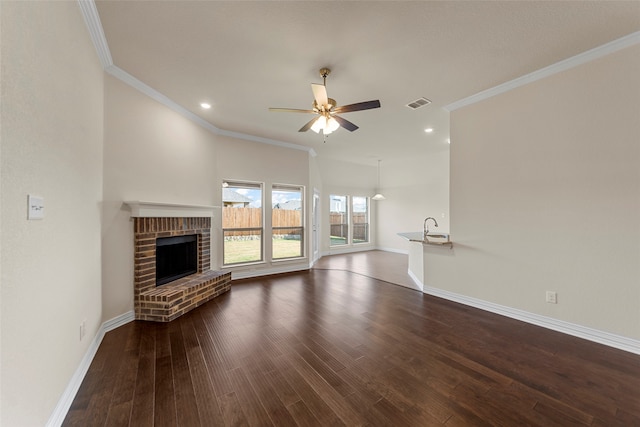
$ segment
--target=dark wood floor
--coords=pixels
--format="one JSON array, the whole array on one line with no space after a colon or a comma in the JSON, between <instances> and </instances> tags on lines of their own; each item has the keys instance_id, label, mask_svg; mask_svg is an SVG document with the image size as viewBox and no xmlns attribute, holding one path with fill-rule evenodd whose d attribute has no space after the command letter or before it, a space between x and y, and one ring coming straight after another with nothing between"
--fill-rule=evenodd
<instances>
[{"instance_id":1,"label":"dark wood floor","mask_svg":"<svg viewBox=\"0 0 640 427\"><path fill-rule=\"evenodd\" d=\"M376 266L367 271L361 254L323 258L321 268L293 274L235 282L230 292L167 324L134 321L106 334L63 425L70 426L285 426L289 425L312 426L489 426L640 426L640 356L610 348L430 296L373 278ZM387 269L399 264L394 274L406 274L406 256L373 251L366 254L374 265L383 256ZM355 273L343 268L351 257L359 267Z\"/></svg>"}]
</instances>

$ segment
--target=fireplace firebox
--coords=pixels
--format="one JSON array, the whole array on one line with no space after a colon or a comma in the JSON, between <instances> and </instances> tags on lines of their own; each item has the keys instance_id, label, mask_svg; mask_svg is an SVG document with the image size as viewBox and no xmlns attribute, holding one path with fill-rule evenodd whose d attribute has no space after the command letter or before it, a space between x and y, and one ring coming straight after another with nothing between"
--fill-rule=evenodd
<instances>
[{"instance_id":1,"label":"fireplace firebox","mask_svg":"<svg viewBox=\"0 0 640 427\"><path fill-rule=\"evenodd\" d=\"M186 276L196 273L198 268L197 239L197 235L176 236L160 238L156 239L156 286L160 286Z\"/></svg>"}]
</instances>

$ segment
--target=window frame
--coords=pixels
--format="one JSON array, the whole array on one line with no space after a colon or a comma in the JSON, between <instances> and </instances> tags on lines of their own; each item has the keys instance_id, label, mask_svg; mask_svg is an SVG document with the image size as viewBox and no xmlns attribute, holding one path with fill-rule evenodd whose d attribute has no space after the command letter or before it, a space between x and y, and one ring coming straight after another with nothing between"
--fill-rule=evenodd
<instances>
[{"instance_id":1,"label":"window frame","mask_svg":"<svg viewBox=\"0 0 640 427\"><path fill-rule=\"evenodd\" d=\"M371 223L371 198L367 196L344 194L340 194L330 193L329 198L329 248L338 248L351 247L371 244L371 231L370 227ZM339 224L331 224L331 213L336 211L331 211L331 206L335 198L344 198L346 209L344 215L346 215L346 223L340 223L339 225L347 227L346 236L344 243L333 244L331 227ZM366 202L366 232L367 240L355 242L354 236L355 228L353 203L355 198L363 198Z\"/></svg>"},{"instance_id":2,"label":"window frame","mask_svg":"<svg viewBox=\"0 0 640 427\"><path fill-rule=\"evenodd\" d=\"M351 226L350 213L351 207L350 196L346 194L335 194L331 193L329 196L329 245L330 248L336 248L343 247L351 245ZM344 222L337 224L331 224L331 216L332 212L341 213L340 211L331 211L332 203L336 198L344 198L345 209L343 214L346 218L346 223ZM333 236L331 229L335 225L339 225L342 227L346 226L347 228L346 233L341 232L341 236L346 234L345 238L345 242L341 243L333 244L332 236Z\"/></svg>"},{"instance_id":3,"label":"window frame","mask_svg":"<svg viewBox=\"0 0 640 427\"><path fill-rule=\"evenodd\" d=\"M265 198L264 183L260 182L239 180L224 180L222 185L223 193L225 188L241 188L260 190L260 227L241 227L227 228L224 224L224 209L228 207L224 205L224 194L222 198L222 260L222 267L231 267L243 265L247 265L260 264L265 262L265 215L264 202ZM260 255L259 259L247 261L242 261L226 263L226 232L249 232L257 231L255 235L259 235L260 245Z\"/></svg>"},{"instance_id":4,"label":"window frame","mask_svg":"<svg viewBox=\"0 0 640 427\"><path fill-rule=\"evenodd\" d=\"M349 217L351 224L351 229L350 236L352 245L363 245L371 243L370 226L371 215L370 211L371 203L370 204L371 198L367 196L362 196L354 195L350 196L351 200L351 209ZM354 198L361 198L365 200L366 210L366 218L365 227L366 241L361 241L355 242L355 238L356 224L354 220L355 211L354 206Z\"/></svg>"},{"instance_id":5,"label":"window frame","mask_svg":"<svg viewBox=\"0 0 640 427\"><path fill-rule=\"evenodd\" d=\"M305 248L305 211L306 213L305 205L306 195L304 186L295 184L283 184L273 183L271 187L271 232L271 262L277 262L305 258L306 251ZM274 207L273 194L278 191L286 191L299 192L300 196L300 226L274 226L273 215ZM275 241L274 236L281 230L299 230L300 242L300 254L295 256L279 257L275 257L274 245Z\"/></svg>"}]
</instances>

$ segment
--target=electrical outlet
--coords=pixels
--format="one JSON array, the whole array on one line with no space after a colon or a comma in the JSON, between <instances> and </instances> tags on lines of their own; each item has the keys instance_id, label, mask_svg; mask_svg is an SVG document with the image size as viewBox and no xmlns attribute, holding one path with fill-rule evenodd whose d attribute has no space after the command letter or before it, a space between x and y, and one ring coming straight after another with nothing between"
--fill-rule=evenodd
<instances>
[{"instance_id":1,"label":"electrical outlet","mask_svg":"<svg viewBox=\"0 0 640 427\"><path fill-rule=\"evenodd\" d=\"M557 293L554 291L546 291L546 302L549 303L553 304L557 304Z\"/></svg>"}]
</instances>

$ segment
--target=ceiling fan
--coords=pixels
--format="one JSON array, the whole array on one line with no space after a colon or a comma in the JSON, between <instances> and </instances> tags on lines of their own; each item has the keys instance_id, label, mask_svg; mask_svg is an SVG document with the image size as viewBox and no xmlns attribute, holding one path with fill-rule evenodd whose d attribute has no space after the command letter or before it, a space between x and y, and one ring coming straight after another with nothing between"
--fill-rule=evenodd
<instances>
[{"instance_id":1,"label":"ceiling fan","mask_svg":"<svg viewBox=\"0 0 640 427\"><path fill-rule=\"evenodd\" d=\"M351 122L337 115L337 114L379 108L381 105L379 100L366 101L342 106L337 106L336 102L333 98L328 98L326 88L326 79L331 71L329 68L323 68L319 70L323 80L323 84L311 84L314 96L313 109L309 110L281 108L269 108L269 111L278 112L312 113L318 115L301 127L298 132L305 132L310 129L318 133L322 131L325 136L341 127L346 129L351 132L357 130L358 126Z\"/></svg>"}]
</instances>

